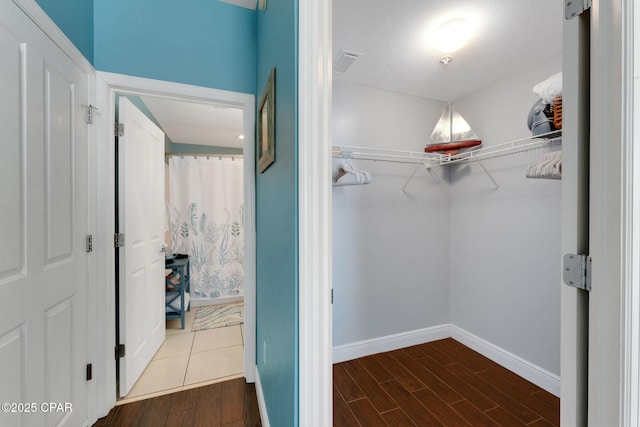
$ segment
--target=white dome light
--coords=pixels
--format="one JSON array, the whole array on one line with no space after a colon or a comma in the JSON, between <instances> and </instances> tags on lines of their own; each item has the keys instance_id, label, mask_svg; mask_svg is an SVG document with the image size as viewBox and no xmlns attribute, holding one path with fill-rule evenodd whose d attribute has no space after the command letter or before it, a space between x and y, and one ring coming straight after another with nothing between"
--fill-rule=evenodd
<instances>
[{"instance_id":1,"label":"white dome light","mask_svg":"<svg viewBox=\"0 0 640 427\"><path fill-rule=\"evenodd\" d=\"M456 51L463 47L469 40L472 33L472 29L469 21L461 18L457 18L445 22L437 28L433 37L433 42L436 48L443 53L451 53Z\"/></svg>"}]
</instances>

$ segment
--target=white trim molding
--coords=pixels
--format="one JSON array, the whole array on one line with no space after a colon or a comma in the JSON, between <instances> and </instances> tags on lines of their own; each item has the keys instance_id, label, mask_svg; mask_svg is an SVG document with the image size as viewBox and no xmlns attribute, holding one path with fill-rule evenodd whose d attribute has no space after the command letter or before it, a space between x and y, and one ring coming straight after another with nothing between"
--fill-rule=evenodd
<instances>
[{"instance_id":1,"label":"white trim molding","mask_svg":"<svg viewBox=\"0 0 640 427\"><path fill-rule=\"evenodd\" d=\"M115 156L114 141L115 101L116 93L135 95L152 95L170 99L185 99L234 107L243 109L245 137L243 151L244 160L245 232L245 329L244 372L247 382L255 382L255 276L255 175L254 171L255 155L254 135L255 123L255 99L254 95L109 73L97 72L96 101L98 112L94 118L96 143L93 151L95 158L90 160L95 167L90 172L98 205L93 211L95 218L90 218L90 224L98 224L97 230L93 230L94 237L94 250L99 258L97 280L89 285L100 302L96 310L94 322L89 329L96 331L94 341L98 346L94 363L94 378L98 381L96 405L98 417L105 416L115 403L116 393L116 380L113 353L115 342L115 259L112 241L115 221L113 209L115 201Z\"/></svg>"},{"instance_id":2,"label":"white trim molding","mask_svg":"<svg viewBox=\"0 0 640 427\"><path fill-rule=\"evenodd\" d=\"M635 1L626 1L623 5L624 10L623 59L623 73L622 77L624 106L622 115L624 140L622 174L623 172L623 227L627 231L623 233L623 246L622 250L624 295L623 334L624 347L621 377L623 382L621 416L622 426L640 426L640 291L638 285L640 281L640 114L640 80L633 77L640 75L640 45L639 41L640 7L635 7Z\"/></svg>"},{"instance_id":3,"label":"white trim molding","mask_svg":"<svg viewBox=\"0 0 640 427\"><path fill-rule=\"evenodd\" d=\"M298 424L307 427L322 427L332 425L333 415L331 349L332 345L331 268L331 199L332 195L331 178L331 64L332 4L331 0L299 2L298 125L298 208L299 251L298 340L299 345L298 412Z\"/></svg>"},{"instance_id":4,"label":"white trim molding","mask_svg":"<svg viewBox=\"0 0 640 427\"><path fill-rule=\"evenodd\" d=\"M433 341L447 338L451 336L451 325L448 324L415 330L357 342L333 347L333 363L338 363L374 354L391 351Z\"/></svg>"},{"instance_id":5,"label":"white trim molding","mask_svg":"<svg viewBox=\"0 0 640 427\"><path fill-rule=\"evenodd\" d=\"M267 408L261 383L257 364L254 369L255 385L256 394L258 403L259 411L261 419L261 423L263 427L270 427L270 425Z\"/></svg>"},{"instance_id":6,"label":"white trim molding","mask_svg":"<svg viewBox=\"0 0 640 427\"><path fill-rule=\"evenodd\" d=\"M638 326L633 324L633 302L628 300L637 289L638 283L631 283L633 264L637 262L638 252L634 253L629 244L633 231L632 207L635 183L633 169L639 165L628 163L634 149L629 125L634 122L630 91L633 91L632 57L627 57L634 43L633 26L629 23L636 2L632 0L595 0L592 5L590 16L590 104L591 112L589 122L590 139L589 252L592 258L592 286L589 294L588 383L588 426L623 426L628 412L637 402L637 396L625 395L633 364L628 364L635 339L630 335ZM626 401L635 398L636 402Z\"/></svg>"},{"instance_id":7,"label":"white trim molding","mask_svg":"<svg viewBox=\"0 0 640 427\"><path fill-rule=\"evenodd\" d=\"M467 331L452 324L451 329L451 337L495 362L556 396L560 396L560 377L530 362Z\"/></svg>"}]
</instances>

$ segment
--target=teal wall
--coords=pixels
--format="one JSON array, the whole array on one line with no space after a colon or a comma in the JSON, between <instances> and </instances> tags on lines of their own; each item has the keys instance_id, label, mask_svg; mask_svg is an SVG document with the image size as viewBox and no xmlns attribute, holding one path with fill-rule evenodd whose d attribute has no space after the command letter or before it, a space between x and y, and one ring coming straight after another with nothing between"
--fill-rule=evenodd
<instances>
[{"instance_id":1,"label":"teal wall","mask_svg":"<svg viewBox=\"0 0 640 427\"><path fill-rule=\"evenodd\" d=\"M94 0L35 0L39 5L91 63L94 63Z\"/></svg>"},{"instance_id":2,"label":"teal wall","mask_svg":"<svg viewBox=\"0 0 640 427\"><path fill-rule=\"evenodd\" d=\"M178 154L211 154L213 155L218 154L243 155L243 148L236 148L217 146L212 146L189 144L177 143L171 142L167 137L165 140L165 153Z\"/></svg>"},{"instance_id":3,"label":"teal wall","mask_svg":"<svg viewBox=\"0 0 640 427\"><path fill-rule=\"evenodd\" d=\"M256 79L255 69L256 61L256 11L213 0L95 0L94 10L95 42L95 66L97 70L254 94Z\"/></svg>"},{"instance_id":4,"label":"teal wall","mask_svg":"<svg viewBox=\"0 0 640 427\"><path fill-rule=\"evenodd\" d=\"M297 143L297 74L298 0L267 0L267 11L258 11L257 22L257 105L272 67L276 69L275 98L275 137L276 145L275 162L263 173L256 173L257 259L257 363L271 426L286 427L298 425L298 226Z\"/></svg>"}]
</instances>

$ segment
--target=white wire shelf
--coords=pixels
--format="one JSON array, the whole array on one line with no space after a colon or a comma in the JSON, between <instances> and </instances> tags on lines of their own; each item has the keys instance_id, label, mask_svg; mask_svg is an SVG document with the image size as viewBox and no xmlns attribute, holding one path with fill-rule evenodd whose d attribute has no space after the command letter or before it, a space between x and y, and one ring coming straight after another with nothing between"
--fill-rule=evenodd
<instances>
[{"instance_id":1,"label":"white wire shelf","mask_svg":"<svg viewBox=\"0 0 640 427\"><path fill-rule=\"evenodd\" d=\"M464 152L449 156L445 160L440 163L441 165L484 160L536 149L560 144L562 140L560 130L534 137L529 137L475 150Z\"/></svg>"},{"instance_id":2,"label":"white wire shelf","mask_svg":"<svg viewBox=\"0 0 640 427\"><path fill-rule=\"evenodd\" d=\"M484 171L495 185L497 190L501 189L487 169L483 166L482 161L494 158L560 144L562 140L560 130L548 133L520 139L488 147L481 148L456 154L429 153L397 150L382 149L352 146L332 146L332 158L367 160L411 164L415 164L416 168L411 175L403 188L403 192L421 165L430 170L434 166L445 166L450 164L478 162Z\"/></svg>"},{"instance_id":3,"label":"white wire shelf","mask_svg":"<svg viewBox=\"0 0 640 427\"><path fill-rule=\"evenodd\" d=\"M447 156L437 153L424 153L408 151L372 148L353 146L332 146L332 156L335 158L350 159L369 160L390 162L399 163L422 164L424 162L440 162Z\"/></svg>"}]
</instances>

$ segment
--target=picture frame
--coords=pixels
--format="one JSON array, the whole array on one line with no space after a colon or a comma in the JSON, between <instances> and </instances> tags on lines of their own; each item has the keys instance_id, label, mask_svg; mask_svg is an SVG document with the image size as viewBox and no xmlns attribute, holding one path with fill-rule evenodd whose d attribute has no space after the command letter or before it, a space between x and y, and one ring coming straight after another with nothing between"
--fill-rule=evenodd
<instances>
[{"instance_id":1,"label":"picture frame","mask_svg":"<svg viewBox=\"0 0 640 427\"><path fill-rule=\"evenodd\" d=\"M274 127L275 117L275 68L272 68L259 104L257 122L257 137L258 168L260 173L264 173L269 166L275 162L275 131Z\"/></svg>"}]
</instances>

